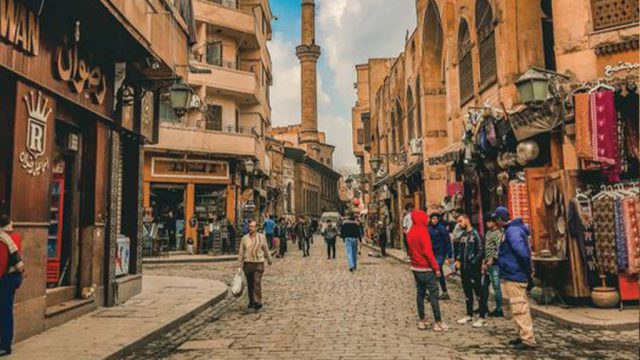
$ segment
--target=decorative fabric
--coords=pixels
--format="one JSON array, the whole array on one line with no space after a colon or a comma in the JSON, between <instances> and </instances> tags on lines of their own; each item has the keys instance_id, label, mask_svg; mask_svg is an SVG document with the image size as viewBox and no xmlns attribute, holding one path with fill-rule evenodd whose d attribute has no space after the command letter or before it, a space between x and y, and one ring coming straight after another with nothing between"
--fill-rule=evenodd
<instances>
[{"instance_id":1,"label":"decorative fabric","mask_svg":"<svg viewBox=\"0 0 640 360\"><path fill-rule=\"evenodd\" d=\"M610 181L614 182L619 181L620 168L618 146L618 135L617 114L615 109L614 94L612 91L606 90L590 95L590 100L592 131L592 145L594 152L594 159L603 163L602 168L603 174L607 175Z\"/></svg>"},{"instance_id":2,"label":"decorative fabric","mask_svg":"<svg viewBox=\"0 0 640 360\"><path fill-rule=\"evenodd\" d=\"M577 156L581 158L589 159L593 158L593 154L591 142L591 122L589 104L589 94L585 93L580 93L575 95L575 119L576 141L576 148Z\"/></svg>"},{"instance_id":3,"label":"decorative fabric","mask_svg":"<svg viewBox=\"0 0 640 360\"><path fill-rule=\"evenodd\" d=\"M622 206L622 199L617 199L614 203L615 226L616 236L616 256L617 260L618 270L623 271L627 269L628 265L628 254L626 234L623 211Z\"/></svg>"},{"instance_id":4,"label":"decorative fabric","mask_svg":"<svg viewBox=\"0 0 640 360\"><path fill-rule=\"evenodd\" d=\"M582 204L574 198L569 202L568 219L568 229L570 234L577 242L579 247L584 269L586 283L591 287L598 286L598 272L596 266L597 261L596 259L595 240L592 216L591 204Z\"/></svg>"},{"instance_id":5,"label":"decorative fabric","mask_svg":"<svg viewBox=\"0 0 640 360\"><path fill-rule=\"evenodd\" d=\"M637 274L639 271L639 265L637 260L639 255L638 250L638 246L640 246L640 227L638 215L635 210L636 204L640 202L637 197L628 197L622 201L624 222L626 237L626 243L628 255L628 265L627 272L633 274Z\"/></svg>"},{"instance_id":6,"label":"decorative fabric","mask_svg":"<svg viewBox=\"0 0 640 360\"><path fill-rule=\"evenodd\" d=\"M510 212L511 219L520 218L522 219L522 221L528 224L530 223L529 202L528 192L526 183L517 181L513 181L509 183L508 190L508 208Z\"/></svg>"},{"instance_id":7,"label":"decorative fabric","mask_svg":"<svg viewBox=\"0 0 640 360\"><path fill-rule=\"evenodd\" d=\"M598 270L603 273L617 274L618 270L616 255L616 236L615 227L614 204L614 200L610 198L602 198L593 202L593 207L595 231L596 254Z\"/></svg>"}]
</instances>

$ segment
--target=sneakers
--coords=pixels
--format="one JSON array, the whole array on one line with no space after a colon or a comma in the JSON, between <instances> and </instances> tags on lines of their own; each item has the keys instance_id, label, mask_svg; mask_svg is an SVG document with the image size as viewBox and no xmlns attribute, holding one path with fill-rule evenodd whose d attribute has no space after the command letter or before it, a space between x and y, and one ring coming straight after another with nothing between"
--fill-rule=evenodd
<instances>
[{"instance_id":1,"label":"sneakers","mask_svg":"<svg viewBox=\"0 0 640 360\"><path fill-rule=\"evenodd\" d=\"M485 319L481 318L477 320L471 325L475 328L479 328L484 327L486 323Z\"/></svg>"},{"instance_id":2,"label":"sneakers","mask_svg":"<svg viewBox=\"0 0 640 360\"><path fill-rule=\"evenodd\" d=\"M447 292L443 292L439 297L439 300L450 300L450 297L448 293Z\"/></svg>"},{"instance_id":3,"label":"sneakers","mask_svg":"<svg viewBox=\"0 0 640 360\"><path fill-rule=\"evenodd\" d=\"M434 325L433 330L435 332L444 332L448 330L448 327L444 322L440 321L442 322L438 322Z\"/></svg>"},{"instance_id":4,"label":"sneakers","mask_svg":"<svg viewBox=\"0 0 640 360\"><path fill-rule=\"evenodd\" d=\"M256 303L255 305L254 303L254 308L255 310L259 310L262 309L263 305L260 303Z\"/></svg>"},{"instance_id":5,"label":"sneakers","mask_svg":"<svg viewBox=\"0 0 640 360\"><path fill-rule=\"evenodd\" d=\"M517 339L511 340L507 343L511 346L515 346L521 343L522 343L522 339L519 338L515 338Z\"/></svg>"},{"instance_id":6,"label":"sneakers","mask_svg":"<svg viewBox=\"0 0 640 360\"><path fill-rule=\"evenodd\" d=\"M535 345L529 344L526 343L521 341L521 342L515 345L513 345L513 349L521 351L528 351L533 350L537 347Z\"/></svg>"},{"instance_id":7,"label":"sneakers","mask_svg":"<svg viewBox=\"0 0 640 360\"><path fill-rule=\"evenodd\" d=\"M458 320L457 323L461 325L467 324L473 322L473 318L470 316L466 316L463 318Z\"/></svg>"},{"instance_id":8,"label":"sneakers","mask_svg":"<svg viewBox=\"0 0 640 360\"><path fill-rule=\"evenodd\" d=\"M3 349L1 350L0 351L0 357L8 356L12 354L12 351L7 349Z\"/></svg>"},{"instance_id":9,"label":"sneakers","mask_svg":"<svg viewBox=\"0 0 640 360\"><path fill-rule=\"evenodd\" d=\"M489 317L504 317L504 314L502 310L500 310L496 309L488 314Z\"/></svg>"}]
</instances>

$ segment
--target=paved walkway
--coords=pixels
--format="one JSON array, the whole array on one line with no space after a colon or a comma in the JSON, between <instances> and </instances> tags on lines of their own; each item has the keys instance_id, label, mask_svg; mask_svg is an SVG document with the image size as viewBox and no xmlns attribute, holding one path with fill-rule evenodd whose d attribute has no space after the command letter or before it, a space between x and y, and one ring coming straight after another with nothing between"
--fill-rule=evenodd
<instances>
[{"instance_id":1,"label":"paved walkway","mask_svg":"<svg viewBox=\"0 0 640 360\"><path fill-rule=\"evenodd\" d=\"M15 345L14 352L8 359L27 359L68 360L118 358L124 352L131 351L140 343L167 331L198 314L204 309L223 299L226 294L227 286L219 281L189 278L145 275L143 279L143 292L122 305L114 308L103 308L23 341Z\"/></svg>"},{"instance_id":2,"label":"paved walkway","mask_svg":"<svg viewBox=\"0 0 640 360\"><path fill-rule=\"evenodd\" d=\"M407 265L394 260L369 257L365 248L356 273L348 272L342 242L338 242L338 260L327 260L323 242L315 240L310 258L303 258L295 246L289 246L290 254L267 269L263 283L265 308L259 312L246 309L247 298L228 298L126 358L132 359L419 359L638 359L638 331L594 331L571 328L543 319L535 319L535 326L539 348L534 352L524 354L513 351L505 342L515 337L514 325L507 319L491 319L486 327L479 329L454 323L464 315L463 295L456 284L450 284L451 301L441 302L444 320L450 325L450 331L444 334L417 330L416 325L415 286ZM228 282L233 275L234 263L202 264L156 265L144 268L147 273L221 279ZM432 319L429 306L426 314Z\"/></svg>"}]
</instances>

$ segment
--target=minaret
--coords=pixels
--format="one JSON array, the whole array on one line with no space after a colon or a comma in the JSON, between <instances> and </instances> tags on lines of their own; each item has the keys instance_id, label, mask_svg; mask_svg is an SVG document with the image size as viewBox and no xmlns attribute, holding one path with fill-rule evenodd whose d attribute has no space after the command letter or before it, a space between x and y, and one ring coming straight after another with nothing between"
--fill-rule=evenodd
<instances>
[{"instance_id":1,"label":"minaret","mask_svg":"<svg viewBox=\"0 0 640 360\"><path fill-rule=\"evenodd\" d=\"M319 142L317 122L317 86L316 65L321 53L320 47L315 44L315 0L302 0L301 23L301 45L296 47L296 54L300 61L301 65L301 128L300 141L304 143L315 142Z\"/></svg>"}]
</instances>

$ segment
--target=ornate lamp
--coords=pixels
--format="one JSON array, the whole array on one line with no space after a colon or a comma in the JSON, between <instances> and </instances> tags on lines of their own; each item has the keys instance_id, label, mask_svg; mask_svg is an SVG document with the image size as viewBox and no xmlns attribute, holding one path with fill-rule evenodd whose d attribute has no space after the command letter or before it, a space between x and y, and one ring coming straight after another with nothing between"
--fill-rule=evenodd
<instances>
[{"instance_id":1,"label":"ornate lamp","mask_svg":"<svg viewBox=\"0 0 640 360\"><path fill-rule=\"evenodd\" d=\"M534 68L531 68L526 72L515 82L520 98L523 103L540 102L544 102L550 97L549 86L549 75Z\"/></svg>"},{"instance_id":2,"label":"ornate lamp","mask_svg":"<svg viewBox=\"0 0 640 360\"><path fill-rule=\"evenodd\" d=\"M186 84L180 79L169 88L171 105L177 117L182 117L186 113L187 109L192 93L193 93L191 87Z\"/></svg>"}]
</instances>

